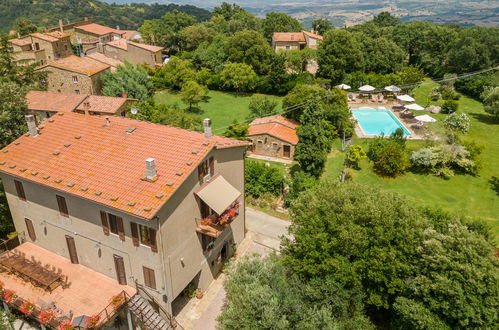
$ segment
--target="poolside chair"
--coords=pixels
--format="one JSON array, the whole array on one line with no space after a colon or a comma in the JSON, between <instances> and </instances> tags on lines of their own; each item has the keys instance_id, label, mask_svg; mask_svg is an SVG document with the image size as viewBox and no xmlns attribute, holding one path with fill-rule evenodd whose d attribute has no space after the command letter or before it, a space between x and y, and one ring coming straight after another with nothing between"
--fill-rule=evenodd
<instances>
[{"instance_id":1,"label":"poolside chair","mask_svg":"<svg viewBox=\"0 0 499 330\"><path fill-rule=\"evenodd\" d=\"M353 94L352 93L348 93L347 95L348 97L348 101L353 102L355 100Z\"/></svg>"}]
</instances>

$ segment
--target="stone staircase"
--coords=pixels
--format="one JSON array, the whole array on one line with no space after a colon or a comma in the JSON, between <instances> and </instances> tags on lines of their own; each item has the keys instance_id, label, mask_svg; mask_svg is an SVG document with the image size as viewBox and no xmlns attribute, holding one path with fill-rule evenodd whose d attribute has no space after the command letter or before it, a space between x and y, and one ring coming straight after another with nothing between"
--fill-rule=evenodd
<instances>
[{"instance_id":1,"label":"stone staircase","mask_svg":"<svg viewBox=\"0 0 499 330\"><path fill-rule=\"evenodd\" d=\"M147 329L152 330L164 330L175 329L171 325L169 321L160 316L158 312L155 311L148 301L141 297L141 296L137 294L128 301L128 307L131 312L138 318Z\"/></svg>"}]
</instances>

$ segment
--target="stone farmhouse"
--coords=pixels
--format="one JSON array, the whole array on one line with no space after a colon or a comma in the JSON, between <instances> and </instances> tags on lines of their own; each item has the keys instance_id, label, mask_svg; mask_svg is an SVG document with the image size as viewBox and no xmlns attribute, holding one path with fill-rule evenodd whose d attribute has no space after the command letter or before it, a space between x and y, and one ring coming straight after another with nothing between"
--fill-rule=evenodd
<instances>
[{"instance_id":1,"label":"stone farmhouse","mask_svg":"<svg viewBox=\"0 0 499 330\"><path fill-rule=\"evenodd\" d=\"M13 54L13 58L17 61L22 62L21 64L31 64L36 63L43 65L55 60L72 55L73 53L69 35L58 31L53 32L39 33L34 33L21 37L9 40Z\"/></svg>"},{"instance_id":2,"label":"stone farmhouse","mask_svg":"<svg viewBox=\"0 0 499 330\"><path fill-rule=\"evenodd\" d=\"M306 47L316 49L319 43L323 38L323 37L312 32L304 31L299 32L274 32L272 38L272 46L275 51L300 50Z\"/></svg>"}]
</instances>

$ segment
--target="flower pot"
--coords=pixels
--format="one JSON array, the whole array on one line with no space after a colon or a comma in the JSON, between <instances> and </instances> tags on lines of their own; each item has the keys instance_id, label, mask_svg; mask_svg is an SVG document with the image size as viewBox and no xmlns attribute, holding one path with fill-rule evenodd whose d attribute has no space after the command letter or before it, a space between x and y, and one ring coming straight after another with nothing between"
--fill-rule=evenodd
<instances>
[{"instance_id":1,"label":"flower pot","mask_svg":"<svg viewBox=\"0 0 499 330\"><path fill-rule=\"evenodd\" d=\"M202 298L204 294L202 290L203 289L198 288L197 290L196 288L196 292L195 294L197 299L201 299Z\"/></svg>"}]
</instances>

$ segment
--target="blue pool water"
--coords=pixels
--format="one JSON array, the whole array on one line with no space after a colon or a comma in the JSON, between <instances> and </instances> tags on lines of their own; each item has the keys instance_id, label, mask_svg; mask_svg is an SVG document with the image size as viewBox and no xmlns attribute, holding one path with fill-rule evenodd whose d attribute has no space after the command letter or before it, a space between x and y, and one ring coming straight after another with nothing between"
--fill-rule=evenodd
<instances>
[{"instance_id":1,"label":"blue pool water","mask_svg":"<svg viewBox=\"0 0 499 330\"><path fill-rule=\"evenodd\" d=\"M355 118L358 122L363 132L367 135L390 135L394 133L396 129L401 128L403 131L405 136L410 136L411 134L390 111L385 109L385 110L363 107L365 108L353 109L352 108L352 112Z\"/></svg>"}]
</instances>

